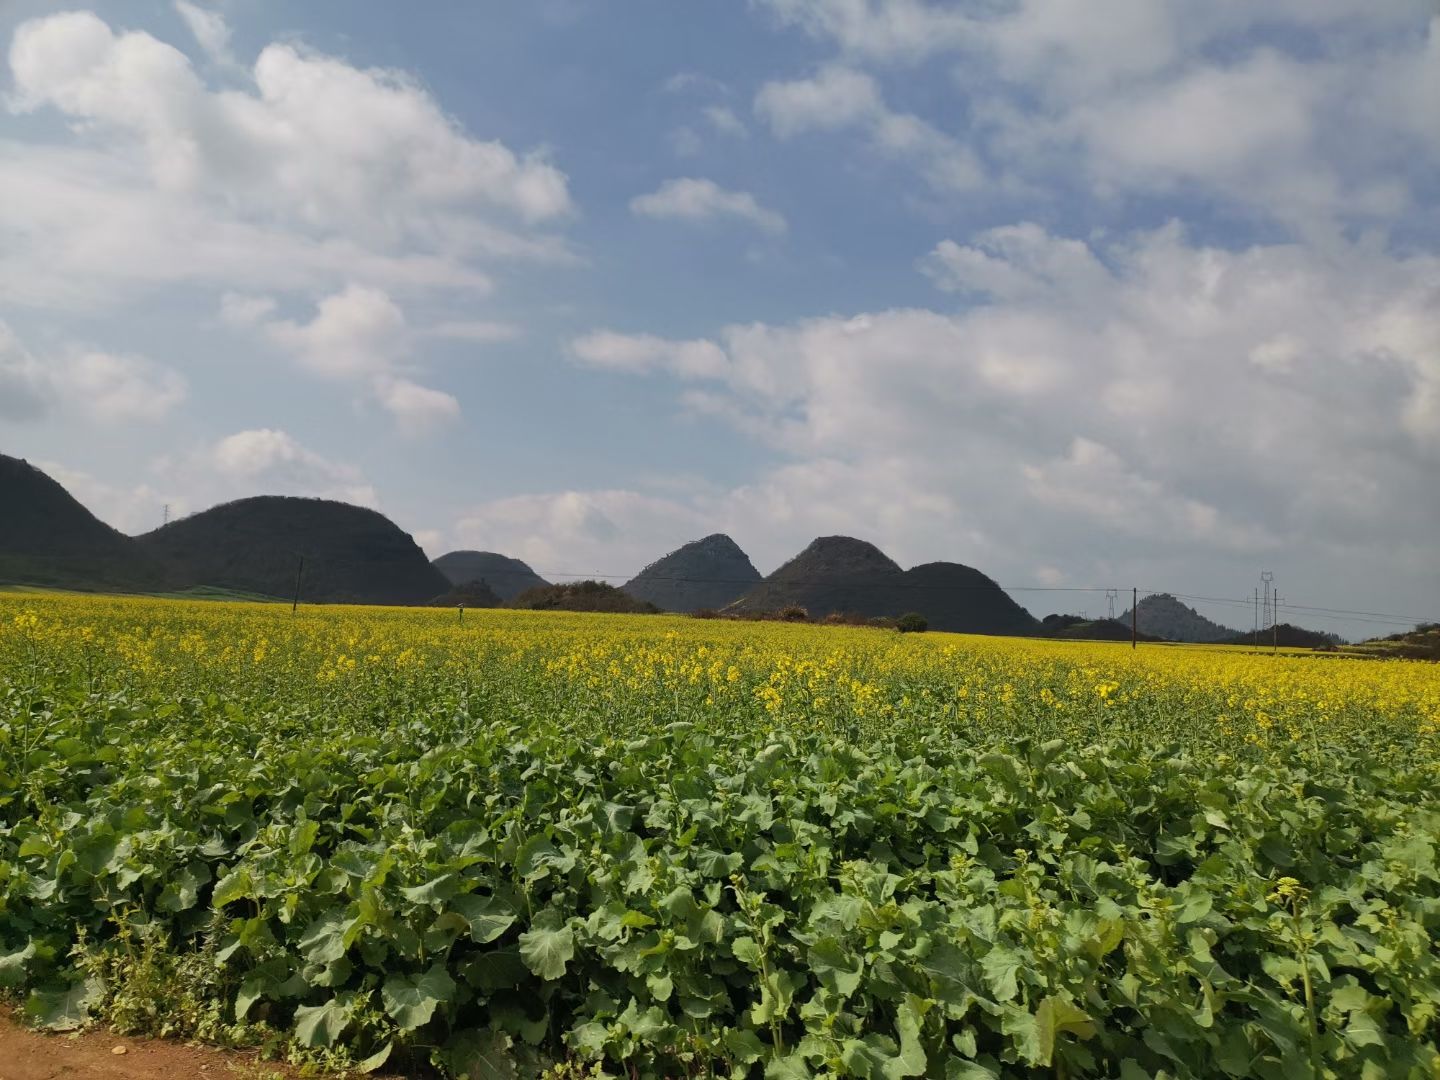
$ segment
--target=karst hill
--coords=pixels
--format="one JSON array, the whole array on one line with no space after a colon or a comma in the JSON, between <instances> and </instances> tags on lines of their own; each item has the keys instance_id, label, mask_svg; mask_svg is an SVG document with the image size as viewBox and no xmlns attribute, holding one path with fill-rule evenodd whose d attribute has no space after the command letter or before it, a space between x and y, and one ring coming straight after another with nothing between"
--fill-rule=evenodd
<instances>
[{"instance_id":1,"label":"karst hill","mask_svg":"<svg viewBox=\"0 0 1440 1080\"><path fill-rule=\"evenodd\" d=\"M682 612L721 608L732 603L761 581L761 576L743 550L726 534L714 534L687 544L649 565L624 586L624 591L665 611Z\"/></svg>"},{"instance_id":2,"label":"karst hill","mask_svg":"<svg viewBox=\"0 0 1440 1080\"><path fill-rule=\"evenodd\" d=\"M223 504L138 537L136 542L152 557L171 566L190 583L284 597L291 596L300 574L300 596L307 602L394 604L424 603L447 592L452 584L433 566L413 539L377 511L328 500L262 495Z\"/></svg>"},{"instance_id":3,"label":"karst hill","mask_svg":"<svg viewBox=\"0 0 1440 1080\"><path fill-rule=\"evenodd\" d=\"M163 588L175 584L166 567L142 549L134 540L100 521L51 477L22 459L0 455L0 580L62 588L138 590Z\"/></svg>"},{"instance_id":4,"label":"karst hill","mask_svg":"<svg viewBox=\"0 0 1440 1080\"><path fill-rule=\"evenodd\" d=\"M728 609L738 613L776 611L793 606L803 607L813 619L834 613L852 613L873 617L894 616L916 611L925 617L931 629L960 632L1014 635L1039 632L1039 624L989 577L974 569L957 563L933 562L905 570L869 542L843 536L821 537L750 590Z\"/></svg>"},{"instance_id":5,"label":"karst hill","mask_svg":"<svg viewBox=\"0 0 1440 1080\"><path fill-rule=\"evenodd\" d=\"M497 553L468 550L457 550L435 559L433 565L454 585L463 586L473 582L483 582L503 601L510 601L527 590L544 587L550 584L523 561Z\"/></svg>"}]
</instances>

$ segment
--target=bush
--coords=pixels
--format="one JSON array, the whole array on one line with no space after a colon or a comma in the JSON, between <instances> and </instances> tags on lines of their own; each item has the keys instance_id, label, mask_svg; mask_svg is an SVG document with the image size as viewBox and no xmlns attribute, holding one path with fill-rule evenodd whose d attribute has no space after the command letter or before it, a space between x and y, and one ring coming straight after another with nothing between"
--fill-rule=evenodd
<instances>
[{"instance_id":1,"label":"bush","mask_svg":"<svg viewBox=\"0 0 1440 1080\"><path fill-rule=\"evenodd\" d=\"M778 610L775 615L780 621L793 622L809 622L809 614L806 608L798 605L789 605Z\"/></svg>"},{"instance_id":2,"label":"bush","mask_svg":"<svg viewBox=\"0 0 1440 1080\"><path fill-rule=\"evenodd\" d=\"M922 633L928 631L928 620L922 615L916 612L911 612L903 615L896 621L896 629L902 633Z\"/></svg>"}]
</instances>

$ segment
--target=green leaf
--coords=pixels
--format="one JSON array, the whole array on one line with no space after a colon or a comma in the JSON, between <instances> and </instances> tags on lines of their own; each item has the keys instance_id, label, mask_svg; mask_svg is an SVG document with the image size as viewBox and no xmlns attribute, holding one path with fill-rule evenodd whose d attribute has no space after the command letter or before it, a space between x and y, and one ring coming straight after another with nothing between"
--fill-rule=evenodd
<instances>
[{"instance_id":1,"label":"green leaf","mask_svg":"<svg viewBox=\"0 0 1440 1080\"><path fill-rule=\"evenodd\" d=\"M520 1074L512 1049L513 1041L510 1035L503 1030L464 1032L454 1036L441 1051L441 1060L459 1080L517 1080Z\"/></svg>"},{"instance_id":2,"label":"green leaf","mask_svg":"<svg viewBox=\"0 0 1440 1080\"><path fill-rule=\"evenodd\" d=\"M728 1028L722 1038L723 1044L732 1058L741 1064L750 1064L761 1059L768 1048L753 1030L742 1028Z\"/></svg>"},{"instance_id":3,"label":"green leaf","mask_svg":"<svg viewBox=\"0 0 1440 1080\"><path fill-rule=\"evenodd\" d=\"M515 923L516 917L503 902L494 896L482 897L472 894L464 894L453 898L449 905L467 921L471 938L475 943L486 944L499 938Z\"/></svg>"},{"instance_id":4,"label":"green leaf","mask_svg":"<svg viewBox=\"0 0 1440 1080\"><path fill-rule=\"evenodd\" d=\"M255 888L249 867L237 867L218 881L212 893L212 907L220 909L233 902L244 899L251 899L255 897Z\"/></svg>"},{"instance_id":5,"label":"green leaf","mask_svg":"<svg viewBox=\"0 0 1440 1080\"><path fill-rule=\"evenodd\" d=\"M826 937L821 939L809 950L808 957L809 966L822 985L838 994L843 998L849 998L858 988L864 975L864 962L862 958L847 951L835 937Z\"/></svg>"},{"instance_id":6,"label":"green leaf","mask_svg":"<svg viewBox=\"0 0 1440 1080\"><path fill-rule=\"evenodd\" d=\"M1018 992L1017 974L1024 961L1022 954L1006 945L996 943L982 959L981 966L986 982L997 1001L1004 1002L1014 999Z\"/></svg>"},{"instance_id":7,"label":"green leaf","mask_svg":"<svg viewBox=\"0 0 1440 1080\"><path fill-rule=\"evenodd\" d=\"M295 1036L302 1046L313 1048L330 1046L336 1041L350 1023L350 1010L336 998L324 1005L315 1007L301 1006L295 1011Z\"/></svg>"},{"instance_id":8,"label":"green leaf","mask_svg":"<svg viewBox=\"0 0 1440 1080\"><path fill-rule=\"evenodd\" d=\"M443 963L437 963L430 970L416 978L400 975L393 975L386 978L382 988L382 1000L386 1013L394 1019L402 1030L414 1030L429 1022L437 1006L453 1000L456 985L445 969Z\"/></svg>"},{"instance_id":9,"label":"green leaf","mask_svg":"<svg viewBox=\"0 0 1440 1080\"><path fill-rule=\"evenodd\" d=\"M547 981L557 980L563 976L568 962L574 956L574 935L561 912L555 908L546 908L533 922L532 929L520 935L519 940L520 954L529 970Z\"/></svg>"},{"instance_id":10,"label":"green leaf","mask_svg":"<svg viewBox=\"0 0 1440 1080\"><path fill-rule=\"evenodd\" d=\"M299 944L307 960L319 964L327 964L344 956L347 950L346 932L352 922L345 909L336 907L329 910L313 921L307 928L302 936Z\"/></svg>"},{"instance_id":11,"label":"green leaf","mask_svg":"<svg viewBox=\"0 0 1440 1080\"><path fill-rule=\"evenodd\" d=\"M27 962L34 957L36 951L33 942L27 941L26 945L20 949L10 953L0 953L0 988L14 989L19 987L25 982Z\"/></svg>"},{"instance_id":12,"label":"green leaf","mask_svg":"<svg viewBox=\"0 0 1440 1080\"><path fill-rule=\"evenodd\" d=\"M456 889L456 876L452 874L445 874L419 886L404 888L401 891L405 898L413 903L425 905L442 903L454 896Z\"/></svg>"},{"instance_id":13,"label":"green leaf","mask_svg":"<svg viewBox=\"0 0 1440 1080\"><path fill-rule=\"evenodd\" d=\"M368 1074L377 1070L387 1062L394 1048L394 1042L387 1042L381 1049L358 1063L355 1067L361 1074Z\"/></svg>"},{"instance_id":14,"label":"green leaf","mask_svg":"<svg viewBox=\"0 0 1440 1080\"><path fill-rule=\"evenodd\" d=\"M1051 1064L1057 1039L1061 1034L1069 1033L1086 1040L1095 1034L1095 1027L1089 1016L1069 1001L1051 994L1042 1001L1037 1011L1035 1020L1039 1051L1039 1063L1047 1066Z\"/></svg>"},{"instance_id":15,"label":"green leaf","mask_svg":"<svg viewBox=\"0 0 1440 1080\"><path fill-rule=\"evenodd\" d=\"M25 1007L25 1014L32 1024L51 1031L62 1032L77 1030L90 1019L90 1007L103 998L103 986L97 978L71 985L67 989L52 991L36 990L29 995Z\"/></svg>"}]
</instances>

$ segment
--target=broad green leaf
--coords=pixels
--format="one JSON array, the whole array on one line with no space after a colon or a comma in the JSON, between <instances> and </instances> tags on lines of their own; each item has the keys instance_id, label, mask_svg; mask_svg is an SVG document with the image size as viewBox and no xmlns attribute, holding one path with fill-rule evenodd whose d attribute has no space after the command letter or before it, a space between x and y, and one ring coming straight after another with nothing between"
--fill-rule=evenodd
<instances>
[{"instance_id":1,"label":"broad green leaf","mask_svg":"<svg viewBox=\"0 0 1440 1080\"><path fill-rule=\"evenodd\" d=\"M482 897L471 894L456 895L448 905L460 913L467 922L471 939L476 943L484 944L494 941L504 934L516 921L515 915L499 900L493 896Z\"/></svg>"},{"instance_id":2,"label":"broad green leaf","mask_svg":"<svg viewBox=\"0 0 1440 1080\"><path fill-rule=\"evenodd\" d=\"M394 1046L394 1042L387 1042L382 1048L361 1061L356 1066L357 1071L363 1074L368 1074L374 1072L383 1066L391 1056Z\"/></svg>"},{"instance_id":3,"label":"broad green leaf","mask_svg":"<svg viewBox=\"0 0 1440 1080\"><path fill-rule=\"evenodd\" d=\"M1089 1016L1069 1001L1050 994L1042 1001L1036 1013L1035 1020L1040 1064L1051 1065L1057 1038L1062 1034L1072 1034L1081 1039L1089 1039L1095 1032L1095 1027Z\"/></svg>"},{"instance_id":4,"label":"broad green leaf","mask_svg":"<svg viewBox=\"0 0 1440 1080\"><path fill-rule=\"evenodd\" d=\"M520 1073L515 1057L512 1037L503 1030L461 1032L454 1036L441 1051L441 1060L458 1080L518 1080Z\"/></svg>"},{"instance_id":5,"label":"broad green leaf","mask_svg":"<svg viewBox=\"0 0 1440 1080\"><path fill-rule=\"evenodd\" d=\"M749 1064L759 1060L764 1056L768 1048L753 1030L742 1028L728 1028L721 1039L727 1051L733 1059L742 1064Z\"/></svg>"},{"instance_id":6,"label":"broad green leaf","mask_svg":"<svg viewBox=\"0 0 1440 1080\"><path fill-rule=\"evenodd\" d=\"M0 988L12 989L20 987L25 982L27 962L34 957L36 951L33 942L28 941L23 947L10 953L0 953Z\"/></svg>"},{"instance_id":7,"label":"broad green leaf","mask_svg":"<svg viewBox=\"0 0 1440 1080\"><path fill-rule=\"evenodd\" d=\"M574 956L574 935L559 909L548 908L535 918L531 930L521 934L519 938L520 954L528 968L535 974L546 980L557 980L564 975L567 964Z\"/></svg>"},{"instance_id":8,"label":"broad green leaf","mask_svg":"<svg viewBox=\"0 0 1440 1080\"><path fill-rule=\"evenodd\" d=\"M313 963L324 964L337 960L347 952L346 932L352 921L343 908L332 908L313 921L303 933L299 944L307 960Z\"/></svg>"},{"instance_id":9,"label":"broad green leaf","mask_svg":"<svg viewBox=\"0 0 1440 1080\"><path fill-rule=\"evenodd\" d=\"M394 975L387 977L382 988L382 999L386 1013L404 1030L412 1030L428 1023L439 1005L453 1000L456 986L442 964L435 964L430 970L417 977Z\"/></svg>"},{"instance_id":10,"label":"broad green leaf","mask_svg":"<svg viewBox=\"0 0 1440 1080\"><path fill-rule=\"evenodd\" d=\"M1003 944L996 944L982 957L981 966L986 982L995 998L1001 1002L1011 1001L1018 993L1017 974L1024 962L1024 957L1017 951Z\"/></svg>"},{"instance_id":11,"label":"broad green leaf","mask_svg":"<svg viewBox=\"0 0 1440 1080\"><path fill-rule=\"evenodd\" d=\"M808 963L811 971L823 985L845 998L850 997L858 989L864 975L864 962L862 958L849 952L834 937L824 937L817 942L808 951Z\"/></svg>"},{"instance_id":12,"label":"broad green leaf","mask_svg":"<svg viewBox=\"0 0 1440 1080\"><path fill-rule=\"evenodd\" d=\"M350 1010L337 999L333 999L325 1005L312 1007L303 1005L295 1011L295 1036L302 1046L314 1048L333 1045L350 1023Z\"/></svg>"},{"instance_id":13,"label":"broad green leaf","mask_svg":"<svg viewBox=\"0 0 1440 1080\"><path fill-rule=\"evenodd\" d=\"M90 1019L90 1008L100 1001L104 992L102 984L96 979L88 979L63 989L51 991L39 990L33 991L27 999L24 1012L31 1023L51 1031L62 1032L77 1030Z\"/></svg>"}]
</instances>

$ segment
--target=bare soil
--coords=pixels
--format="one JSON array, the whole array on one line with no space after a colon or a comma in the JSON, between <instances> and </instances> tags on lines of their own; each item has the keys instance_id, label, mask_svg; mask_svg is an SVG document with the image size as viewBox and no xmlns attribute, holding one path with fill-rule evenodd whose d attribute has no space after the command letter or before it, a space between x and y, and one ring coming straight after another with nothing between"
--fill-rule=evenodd
<instances>
[{"instance_id":1,"label":"bare soil","mask_svg":"<svg viewBox=\"0 0 1440 1080\"><path fill-rule=\"evenodd\" d=\"M299 1074L275 1063L260 1061L253 1052L225 1050L161 1039L140 1039L116 1035L103 1027L72 1034L45 1034L24 1028L9 1009L0 1009L0 1080L208 1080L268 1080L274 1076L294 1077Z\"/></svg>"}]
</instances>

